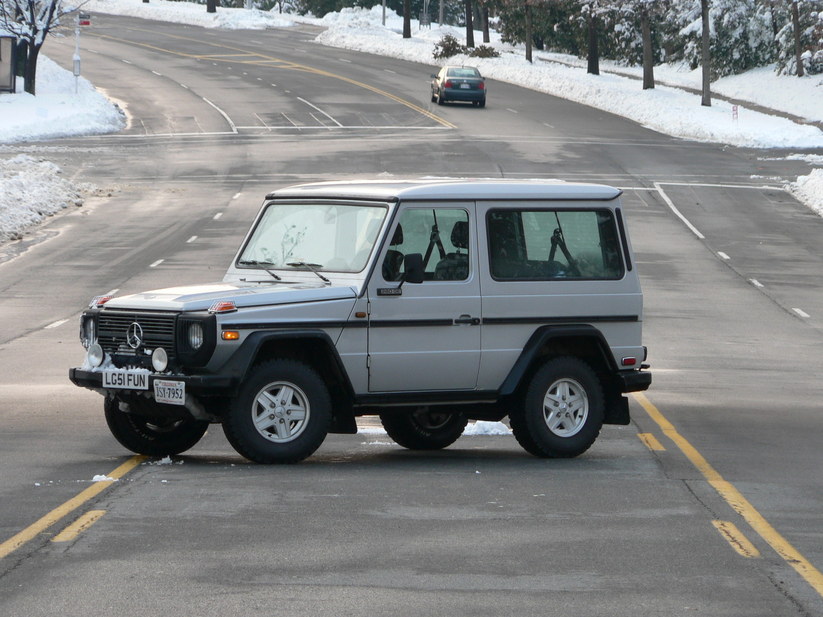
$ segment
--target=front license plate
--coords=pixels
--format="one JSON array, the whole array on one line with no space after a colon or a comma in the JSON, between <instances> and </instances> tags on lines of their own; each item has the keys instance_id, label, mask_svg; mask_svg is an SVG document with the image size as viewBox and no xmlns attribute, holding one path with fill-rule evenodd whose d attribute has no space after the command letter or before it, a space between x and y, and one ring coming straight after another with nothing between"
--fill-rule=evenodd
<instances>
[{"instance_id":1,"label":"front license plate","mask_svg":"<svg viewBox=\"0 0 823 617\"><path fill-rule=\"evenodd\" d=\"M177 381L161 380L155 379L154 384L154 390L155 400L159 403L163 403L177 405L185 405L185 382Z\"/></svg>"},{"instance_id":2,"label":"front license plate","mask_svg":"<svg viewBox=\"0 0 823 617\"><path fill-rule=\"evenodd\" d=\"M144 390L148 389L149 374L142 372L112 371L103 371L103 388L123 389Z\"/></svg>"}]
</instances>

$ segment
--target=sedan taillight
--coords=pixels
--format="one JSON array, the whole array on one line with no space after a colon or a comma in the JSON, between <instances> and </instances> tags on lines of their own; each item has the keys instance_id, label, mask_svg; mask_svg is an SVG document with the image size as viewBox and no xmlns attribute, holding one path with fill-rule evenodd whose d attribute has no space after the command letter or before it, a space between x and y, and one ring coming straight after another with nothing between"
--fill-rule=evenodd
<instances>
[{"instance_id":1,"label":"sedan taillight","mask_svg":"<svg viewBox=\"0 0 823 617\"><path fill-rule=\"evenodd\" d=\"M453 86L453 84L451 80L448 80L444 83L444 87L447 88L452 88Z\"/></svg>"}]
</instances>

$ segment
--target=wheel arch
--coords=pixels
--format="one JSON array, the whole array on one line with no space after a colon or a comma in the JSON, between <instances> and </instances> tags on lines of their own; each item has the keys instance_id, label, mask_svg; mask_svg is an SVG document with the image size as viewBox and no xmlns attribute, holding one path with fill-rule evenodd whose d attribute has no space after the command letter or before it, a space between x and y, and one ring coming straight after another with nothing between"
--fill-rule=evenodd
<instances>
[{"instance_id":1,"label":"wheel arch","mask_svg":"<svg viewBox=\"0 0 823 617\"><path fill-rule=\"evenodd\" d=\"M289 330L291 331L255 332L250 334L220 372L230 374L237 378L238 383L243 383L255 366L272 359L280 358L297 360L315 369L327 386L333 402L333 420L330 432L349 433L356 433L357 429L352 409L354 391L338 352L330 336L323 330Z\"/></svg>"},{"instance_id":2,"label":"wheel arch","mask_svg":"<svg viewBox=\"0 0 823 617\"><path fill-rule=\"evenodd\" d=\"M602 384L605 406L604 424L629 424L629 412L628 401L622 394L617 376L618 370L605 337L597 328L589 324L574 324L576 325L546 326L538 328L531 336L500 389L500 396L522 398L525 389L538 369L550 358L568 356L579 358L589 364Z\"/></svg>"}]
</instances>

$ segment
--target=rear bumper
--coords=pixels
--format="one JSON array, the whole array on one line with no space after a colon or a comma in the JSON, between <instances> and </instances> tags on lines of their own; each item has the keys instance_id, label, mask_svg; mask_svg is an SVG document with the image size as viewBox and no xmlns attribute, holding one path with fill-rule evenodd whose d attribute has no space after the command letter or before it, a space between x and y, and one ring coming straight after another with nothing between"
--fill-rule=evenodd
<instances>
[{"instance_id":1,"label":"rear bumper","mask_svg":"<svg viewBox=\"0 0 823 617\"><path fill-rule=\"evenodd\" d=\"M640 391L645 391L650 387L652 380L652 374L647 371L631 371L621 372L618 376L620 380L621 391L624 393Z\"/></svg>"},{"instance_id":2,"label":"rear bumper","mask_svg":"<svg viewBox=\"0 0 823 617\"><path fill-rule=\"evenodd\" d=\"M219 396L232 394L237 388L237 378L224 376L200 375L149 374L148 392L153 392L154 383L155 379L177 381L186 383L186 392L196 396ZM103 377L101 372L86 370L72 367L69 371L69 378L75 385L95 390L103 390L102 381ZM122 389L106 389L107 392L129 394L137 394L146 390Z\"/></svg>"},{"instance_id":3,"label":"rear bumper","mask_svg":"<svg viewBox=\"0 0 823 617\"><path fill-rule=\"evenodd\" d=\"M460 89L445 89L443 92L443 100L448 101L480 101L485 100L486 96L485 90L474 90L470 89L466 90Z\"/></svg>"}]
</instances>

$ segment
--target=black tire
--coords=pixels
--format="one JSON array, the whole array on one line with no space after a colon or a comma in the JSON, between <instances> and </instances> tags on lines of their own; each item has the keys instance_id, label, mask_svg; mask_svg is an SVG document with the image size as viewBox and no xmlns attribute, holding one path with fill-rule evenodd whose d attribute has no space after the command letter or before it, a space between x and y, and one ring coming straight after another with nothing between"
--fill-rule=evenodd
<instances>
[{"instance_id":1,"label":"black tire","mask_svg":"<svg viewBox=\"0 0 823 617\"><path fill-rule=\"evenodd\" d=\"M236 397L231 400L223 424L223 430L228 440L238 453L250 460L261 464L294 463L304 459L314 453L324 440L330 427L332 404L326 385L315 370L301 362L283 359L269 361L255 367L240 388Z\"/></svg>"},{"instance_id":2,"label":"black tire","mask_svg":"<svg viewBox=\"0 0 823 617\"><path fill-rule=\"evenodd\" d=\"M484 99L480 101L479 102L479 107L481 108L485 108L486 104L486 100Z\"/></svg>"},{"instance_id":3,"label":"black tire","mask_svg":"<svg viewBox=\"0 0 823 617\"><path fill-rule=\"evenodd\" d=\"M162 457L179 454L188 450L198 443L208 429L209 422L196 420L192 417L178 418L165 416L159 413L151 414L159 405L151 401L140 402L139 405L132 404L133 411L127 412L121 411L119 400L107 398L104 403L105 418L111 432L117 441L126 448L135 453L151 456Z\"/></svg>"},{"instance_id":4,"label":"black tire","mask_svg":"<svg viewBox=\"0 0 823 617\"><path fill-rule=\"evenodd\" d=\"M403 447L413 450L437 450L445 448L454 443L462 434L469 420L463 414L434 411L427 409L418 409L411 412L393 412L380 414L380 419L383 426L390 438Z\"/></svg>"},{"instance_id":5,"label":"black tire","mask_svg":"<svg viewBox=\"0 0 823 617\"><path fill-rule=\"evenodd\" d=\"M589 449L599 434L604 418L604 397L598 378L590 366L582 360L572 357L560 357L548 361L537 371L528 387L521 409L511 415L510 420L515 438L526 451L538 457L557 458L569 458L577 456Z\"/></svg>"}]
</instances>

